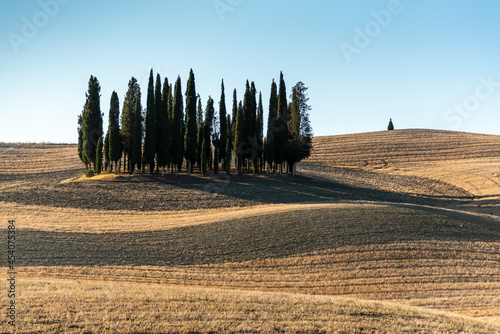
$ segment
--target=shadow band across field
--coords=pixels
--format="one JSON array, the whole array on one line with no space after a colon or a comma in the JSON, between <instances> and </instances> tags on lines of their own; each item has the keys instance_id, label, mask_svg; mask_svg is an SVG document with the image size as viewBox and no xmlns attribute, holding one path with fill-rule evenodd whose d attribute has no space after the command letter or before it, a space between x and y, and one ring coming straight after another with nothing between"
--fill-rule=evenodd
<instances>
[{"instance_id":1,"label":"shadow band across field","mask_svg":"<svg viewBox=\"0 0 500 334\"><path fill-rule=\"evenodd\" d=\"M394 191L377 189L340 183L335 181L302 176L291 177L267 176L231 176L221 175L211 178L165 176L153 175L151 176L139 176L112 181L102 181L102 180L60 184L47 184L7 189L0 193L0 201L13 202L29 205L40 205L56 207L71 207L83 209L157 211L187 210L241 206L250 206L260 204L321 203L337 201L360 200L410 203L439 206L462 203L471 200L471 197L461 196L443 196L439 198L418 193L410 195Z\"/></svg>"},{"instance_id":2,"label":"shadow band across field","mask_svg":"<svg viewBox=\"0 0 500 334\"><path fill-rule=\"evenodd\" d=\"M363 206L352 206L295 211L179 228L162 231L95 234L91 233L72 233L20 230L18 234L18 266L115 266L119 265L136 266L168 266L210 264L229 262L239 262L257 259L286 257L304 253L347 246L399 243L419 241L439 241L498 242L500 238L500 225L441 214L427 210L385 205Z\"/></svg>"}]
</instances>

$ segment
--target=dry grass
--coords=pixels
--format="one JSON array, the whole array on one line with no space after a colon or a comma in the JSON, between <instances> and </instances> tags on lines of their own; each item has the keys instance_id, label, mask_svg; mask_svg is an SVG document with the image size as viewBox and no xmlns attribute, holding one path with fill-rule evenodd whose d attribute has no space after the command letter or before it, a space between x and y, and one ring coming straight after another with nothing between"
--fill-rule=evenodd
<instances>
[{"instance_id":1,"label":"dry grass","mask_svg":"<svg viewBox=\"0 0 500 334\"><path fill-rule=\"evenodd\" d=\"M446 332L463 333L498 333L500 327L469 318L440 312L379 302L366 301L335 297L262 292L244 291L108 282L91 282L27 279L20 282L23 292L18 300L18 306L20 311L18 333L44 333L53 332L76 333L121 333L228 332L237 333L260 332L272 332L295 333L299 332L358 333L442 333ZM0 321L3 331L8 330L4 317ZM1 294L0 303L5 304L5 296ZM0 286L4 289L6 284L3 279Z\"/></svg>"},{"instance_id":2,"label":"dry grass","mask_svg":"<svg viewBox=\"0 0 500 334\"><path fill-rule=\"evenodd\" d=\"M490 136L422 130L410 130L345 136L318 137L313 155L301 168L308 177L232 177L231 181L214 178L124 177L105 176L73 182L60 182L81 176L82 170L74 145L54 145L0 144L0 221L15 218L19 232L19 304L24 325L19 332L225 332L427 332L498 333L500 329L494 322L500 322L500 220L483 213L496 213L497 199L496 167L500 167L500 138ZM459 203L461 209L478 210L479 214L468 214L455 210ZM0 303L5 306L7 294L1 293ZM460 316L437 312L430 309L456 313ZM470 196L476 196L475 202L465 203ZM6 282L2 278L0 285L3 292ZM0 229L0 238L5 239L5 231Z\"/></svg>"}]
</instances>

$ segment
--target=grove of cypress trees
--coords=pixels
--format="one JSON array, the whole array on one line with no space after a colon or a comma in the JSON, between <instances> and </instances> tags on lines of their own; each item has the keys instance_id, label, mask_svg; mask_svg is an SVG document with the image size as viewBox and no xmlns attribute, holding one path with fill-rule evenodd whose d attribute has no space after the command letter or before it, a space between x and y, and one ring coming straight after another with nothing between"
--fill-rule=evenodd
<instances>
[{"instance_id":1,"label":"grove of cypress trees","mask_svg":"<svg viewBox=\"0 0 500 334\"><path fill-rule=\"evenodd\" d=\"M223 170L226 160L226 156L227 132L226 109L225 100L224 83L222 80L221 87L221 96L219 104L219 112L220 134L220 148L219 152L220 152L219 157L222 161L222 166ZM218 160L215 161L218 162Z\"/></svg>"},{"instance_id":2,"label":"grove of cypress trees","mask_svg":"<svg viewBox=\"0 0 500 334\"><path fill-rule=\"evenodd\" d=\"M197 160L197 135L198 135L196 111L196 102L195 79L194 74L191 68L187 85L186 96L186 129L184 145L185 152L184 153L186 159L188 163L188 177L191 173L192 166Z\"/></svg>"},{"instance_id":3,"label":"grove of cypress trees","mask_svg":"<svg viewBox=\"0 0 500 334\"><path fill-rule=\"evenodd\" d=\"M161 96L161 100L159 104L159 108L157 110L157 165L162 167L162 177L164 175L165 166L169 164L171 159L171 131L170 118L168 106L170 93L170 88L167 77L165 78L163 86L163 91Z\"/></svg>"},{"instance_id":4,"label":"grove of cypress trees","mask_svg":"<svg viewBox=\"0 0 500 334\"><path fill-rule=\"evenodd\" d=\"M149 79L147 97L147 101L145 121L145 128L144 151L144 162L148 168L148 175L155 165L155 156L156 134L156 120L154 98L155 98L154 89L154 84L153 71L151 68Z\"/></svg>"},{"instance_id":5,"label":"grove of cypress trees","mask_svg":"<svg viewBox=\"0 0 500 334\"><path fill-rule=\"evenodd\" d=\"M182 164L183 160L183 103L181 87L181 80L179 75L175 84L172 111L172 161L175 167L176 177L179 168Z\"/></svg>"},{"instance_id":6,"label":"grove of cypress trees","mask_svg":"<svg viewBox=\"0 0 500 334\"><path fill-rule=\"evenodd\" d=\"M120 131L119 122L119 100L116 91L113 91L111 98L110 104L110 108L108 124L109 132L109 146L108 150L109 158L111 165L111 172L112 170L112 163L115 162L115 168L117 168L117 161L121 159L123 147Z\"/></svg>"}]
</instances>

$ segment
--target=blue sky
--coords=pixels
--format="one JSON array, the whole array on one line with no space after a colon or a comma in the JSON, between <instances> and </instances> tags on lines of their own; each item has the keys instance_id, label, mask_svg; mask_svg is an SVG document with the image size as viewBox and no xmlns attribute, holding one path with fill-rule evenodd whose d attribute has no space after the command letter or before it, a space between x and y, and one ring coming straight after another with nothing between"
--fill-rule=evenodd
<instances>
[{"instance_id":1,"label":"blue sky","mask_svg":"<svg viewBox=\"0 0 500 334\"><path fill-rule=\"evenodd\" d=\"M180 74L184 91L190 68L194 69L197 90L205 107L209 95L219 102L221 78L225 80L227 104L231 109L233 88L238 90L238 98L242 98L246 80L255 81L257 90L262 92L266 114L271 83L283 70L288 94L295 83L302 80L309 89L312 127L316 136L384 130L390 117L397 128L426 128L500 134L500 2L493 0L434 0L308 1L220 0L110 1L80 0L0 0L0 142L77 142L77 116L82 112L89 75L97 76L101 85L101 104L106 129L111 93L116 90L122 104L130 77L135 76L145 93L150 68L173 81Z\"/></svg>"}]
</instances>

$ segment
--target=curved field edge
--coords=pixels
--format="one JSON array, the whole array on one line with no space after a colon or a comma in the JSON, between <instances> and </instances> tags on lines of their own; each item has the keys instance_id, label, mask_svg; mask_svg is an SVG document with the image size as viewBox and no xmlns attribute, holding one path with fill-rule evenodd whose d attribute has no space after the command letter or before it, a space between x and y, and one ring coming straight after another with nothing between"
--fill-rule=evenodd
<instances>
[{"instance_id":1,"label":"curved field edge","mask_svg":"<svg viewBox=\"0 0 500 334\"><path fill-rule=\"evenodd\" d=\"M333 333L352 332L408 333L423 332L498 333L500 326L453 314L379 302L357 300L339 297L263 292L225 290L219 289L165 286L109 282L89 282L27 279L19 283L24 292L18 299L19 316L17 333L32 332L61 332L70 333L93 332L105 333L120 332L178 333L197 332L207 333L212 332L282 332L286 333L307 332L329 332ZM6 329L6 319L2 317L0 324ZM6 298L3 294L0 300L3 304ZM6 287L6 282L1 282L2 289Z\"/></svg>"},{"instance_id":2,"label":"curved field edge","mask_svg":"<svg viewBox=\"0 0 500 334\"><path fill-rule=\"evenodd\" d=\"M90 231L94 233L157 231L183 227L214 223L229 220L256 217L288 212L313 210L317 209L368 208L392 207L426 211L466 220L485 223L500 226L500 218L494 215L471 212L448 208L442 208L417 204L365 201L343 201L335 203L270 204L240 207L235 207L212 209L186 210L172 212L152 211L140 212L133 210L125 210L115 211L91 209L85 209L31 205L0 201L0 218L5 220L12 219L16 220L18 227L25 230L32 230L60 232L77 232L84 233Z\"/></svg>"}]
</instances>

